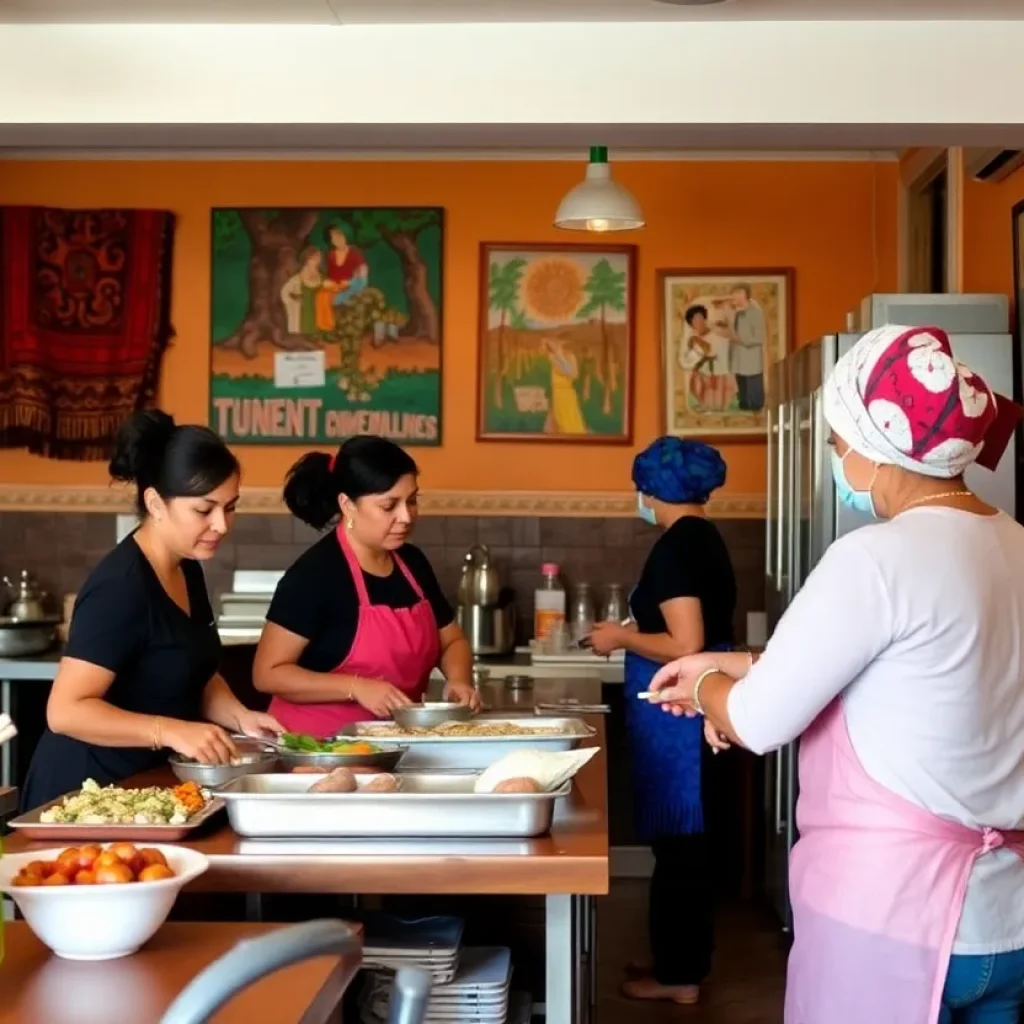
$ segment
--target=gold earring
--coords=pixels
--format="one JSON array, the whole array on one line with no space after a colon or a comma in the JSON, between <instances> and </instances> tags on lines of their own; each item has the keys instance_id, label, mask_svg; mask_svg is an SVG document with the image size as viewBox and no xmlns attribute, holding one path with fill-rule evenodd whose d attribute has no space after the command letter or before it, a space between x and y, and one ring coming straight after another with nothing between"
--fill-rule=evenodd
<instances>
[{"instance_id":1,"label":"gold earring","mask_svg":"<svg viewBox=\"0 0 1024 1024\"><path fill-rule=\"evenodd\" d=\"M350 518L346 518L346 527L350 532L354 526L354 521Z\"/></svg>"}]
</instances>

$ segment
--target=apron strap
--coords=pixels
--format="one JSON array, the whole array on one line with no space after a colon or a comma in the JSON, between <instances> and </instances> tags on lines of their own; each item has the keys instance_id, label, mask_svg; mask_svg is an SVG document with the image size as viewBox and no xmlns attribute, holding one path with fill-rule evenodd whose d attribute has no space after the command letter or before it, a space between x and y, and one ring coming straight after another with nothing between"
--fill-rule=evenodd
<instances>
[{"instance_id":1,"label":"apron strap","mask_svg":"<svg viewBox=\"0 0 1024 1024\"><path fill-rule=\"evenodd\" d=\"M339 524L336 528L336 535L343 554L349 567L357 593L360 607L368 607L370 603L362 568L357 559L345 534L343 525Z\"/></svg>"},{"instance_id":2,"label":"apron strap","mask_svg":"<svg viewBox=\"0 0 1024 1024\"><path fill-rule=\"evenodd\" d=\"M408 568L404 561L396 551L392 555L393 559L400 570L403 574L420 601L426 600L424 592L412 573Z\"/></svg>"},{"instance_id":3,"label":"apron strap","mask_svg":"<svg viewBox=\"0 0 1024 1024\"><path fill-rule=\"evenodd\" d=\"M366 607L370 605L368 593L362 569L348 540L345 535L343 526L339 524L335 531L341 548L352 574L361 607ZM393 551L392 556L395 563L406 579L416 595L419 601L427 600L421 586L398 553Z\"/></svg>"}]
</instances>

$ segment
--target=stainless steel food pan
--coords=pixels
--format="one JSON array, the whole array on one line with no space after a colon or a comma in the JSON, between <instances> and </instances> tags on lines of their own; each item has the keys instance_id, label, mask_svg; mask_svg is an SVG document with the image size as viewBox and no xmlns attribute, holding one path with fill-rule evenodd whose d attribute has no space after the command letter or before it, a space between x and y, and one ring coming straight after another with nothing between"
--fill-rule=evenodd
<instances>
[{"instance_id":1,"label":"stainless steel food pan","mask_svg":"<svg viewBox=\"0 0 1024 1024\"><path fill-rule=\"evenodd\" d=\"M552 794L474 794L477 773L403 773L400 792L310 793L309 789L320 777L312 775L250 775L232 781L217 793L226 802L232 829L245 838L480 838L501 837L526 838L544 834L551 826L555 800L570 793L571 782ZM371 779L356 778L361 790Z\"/></svg>"},{"instance_id":2,"label":"stainless steel food pan","mask_svg":"<svg viewBox=\"0 0 1024 1024\"><path fill-rule=\"evenodd\" d=\"M240 752L239 763L226 765L203 764L176 754L172 755L169 760L172 771L178 779L184 782L192 781L206 788L216 788L247 774L273 772L279 760L274 752Z\"/></svg>"},{"instance_id":3,"label":"stainless steel food pan","mask_svg":"<svg viewBox=\"0 0 1024 1024\"><path fill-rule=\"evenodd\" d=\"M405 755L407 748L403 745L395 745L370 753L312 753L294 752L281 748L278 757L280 764L288 770L299 768L315 768L328 772L338 767L359 768L375 768L385 772L394 770Z\"/></svg>"},{"instance_id":4,"label":"stainless steel food pan","mask_svg":"<svg viewBox=\"0 0 1024 1024\"><path fill-rule=\"evenodd\" d=\"M395 709L392 714L395 723L404 728L432 728L445 722L454 721L460 722L469 720L474 714L469 706L448 702L432 702L411 705Z\"/></svg>"},{"instance_id":5,"label":"stainless steel food pan","mask_svg":"<svg viewBox=\"0 0 1024 1024\"><path fill-rule=\"evenodd\" d=\"M508 723L535 728L543 731L525 735L493 736L444 736L388 735L386 723L361 723L345 727L341 734L347 736L360 735L379 746L394 744L406 746L408 751L402 762L402 771L426 771L454 768L482 770L513 751L523 749L558 751L574 749L596 732L577 717L534 716L522 717L479 715L473 722L484 724Z\"/></svg>"}]
</instances>

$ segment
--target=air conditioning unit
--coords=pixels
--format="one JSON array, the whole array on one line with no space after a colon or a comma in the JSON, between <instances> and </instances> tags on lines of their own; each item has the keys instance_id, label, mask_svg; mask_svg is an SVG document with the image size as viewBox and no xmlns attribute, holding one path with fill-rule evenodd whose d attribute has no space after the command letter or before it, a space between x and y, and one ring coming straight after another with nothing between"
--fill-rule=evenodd
<instances>
[{"instance_id":1,"label":"air conditioning unit","mask_svg":"<svg viewBox=\"0 0 1024 1024\"><path fill-rule=\"evenodd\" d=\"M964 172L976 181L991 183L1001 182L1017 171L1024 163L1024 150L992 148L967 148L964 153Z\"/></svg>"}]
</instances>

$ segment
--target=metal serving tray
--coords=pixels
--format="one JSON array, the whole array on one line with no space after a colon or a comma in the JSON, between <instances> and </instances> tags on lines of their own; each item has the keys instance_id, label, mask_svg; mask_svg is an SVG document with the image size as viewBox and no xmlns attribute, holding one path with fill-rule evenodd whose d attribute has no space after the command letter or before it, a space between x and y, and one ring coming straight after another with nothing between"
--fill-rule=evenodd
<instances>
[{"instance_id":1,"label":"metal serving tray","mask_svg":"<svg viewBox=\"0 0 1024 1024\"><path fill-rule=\"evenodd\" d=\"M63 802L61 797L10 821L7 826L17 830L28 839L79 844L85 842L112 842L116 841L165 843L187 840L200 828L224 807L223 802L216 796L200 811L183 824L169 825L48 823L40 821L40 814Z\"/></svg>"},{"instance_id":2,"label":"metal serving tray","mask_svg":"<svg viewBox=\"0 0 1024 1024\"><path fill-rule=\"evenodd\" d=\"M483 724L513 724L546 730L544 734L517 736L421 736L380 734L388 723L357 723L341 729L340 736L361 736L380 746L405 746L409 749L402 761L402 771L425 771L454 768L482 770L516 749L532 749L550 751L563 751L577 748L586 739L595 735L595 730L577 717L563 716L516 716L480 715L474 721Z\"/></svg>"},{"instance_id":3,"label":"metal serving tray","mask_svg":"<svg viewBox=\"0 0 1024 1024\"><path fill-rule=\"evenodd\" d=\"M237 779L220 789L217 796L226 802L231 826L238 835L248 838L453 838L498 837L529 838L549 831L556 799L570 794L571 782L552 793L531 794L479 794L472 792L478 773L402 773L399 792L309 793L309 789L322 775L250 775ZM360 789L369 783L373 777L356 777Z\"/></svg>"}]
</instances>

